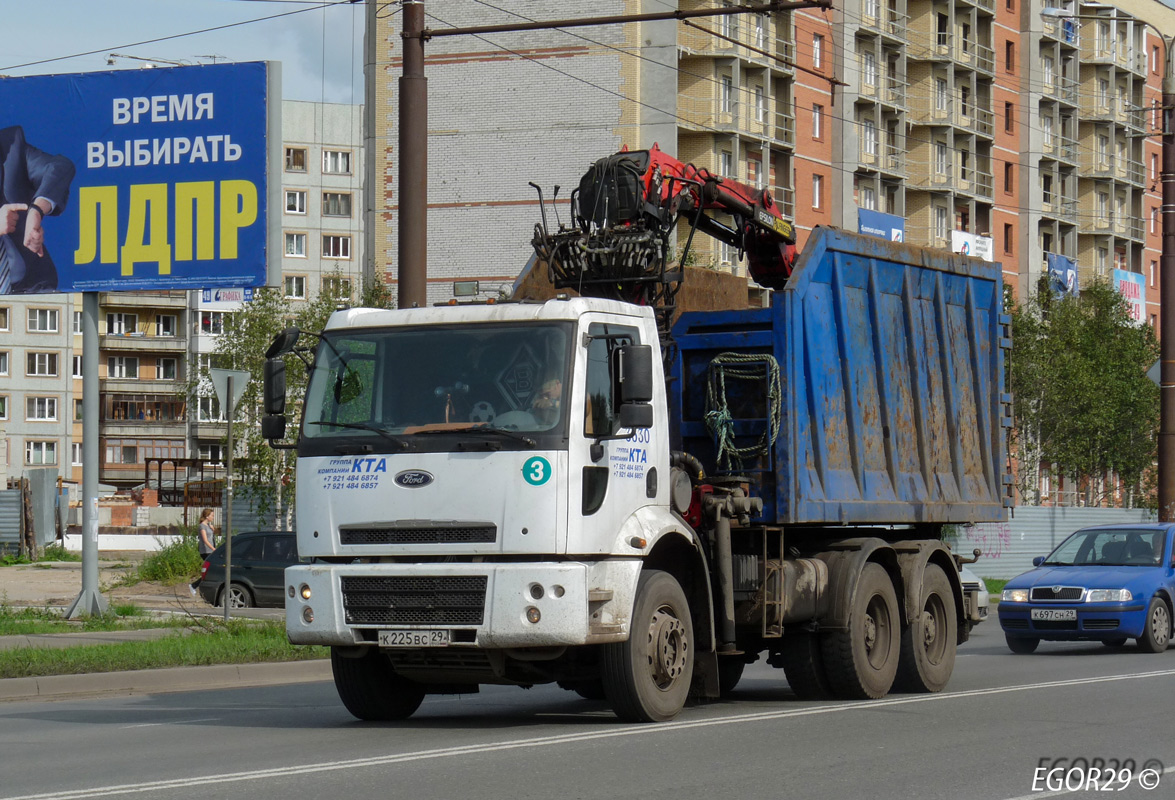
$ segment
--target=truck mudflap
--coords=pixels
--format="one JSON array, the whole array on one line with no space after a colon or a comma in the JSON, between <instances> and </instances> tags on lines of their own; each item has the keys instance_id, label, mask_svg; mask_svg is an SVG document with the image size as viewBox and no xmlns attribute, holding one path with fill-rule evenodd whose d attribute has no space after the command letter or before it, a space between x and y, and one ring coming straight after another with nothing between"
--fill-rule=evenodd
<instances>
[{"instance_id":1,"label":"truck mudflap","mask_svg":"<svg viewBox=\"0 0 1175 800\"><path fill-rule=\"evenodd\" d=\"M632 601L630 586L635 587L641 565L638 559L616 559L596 562L381 564L312 564L287 569L286 629L291 643L339 646L522 648L584 645L627 638Z\"/></svg>"}]
</instances>

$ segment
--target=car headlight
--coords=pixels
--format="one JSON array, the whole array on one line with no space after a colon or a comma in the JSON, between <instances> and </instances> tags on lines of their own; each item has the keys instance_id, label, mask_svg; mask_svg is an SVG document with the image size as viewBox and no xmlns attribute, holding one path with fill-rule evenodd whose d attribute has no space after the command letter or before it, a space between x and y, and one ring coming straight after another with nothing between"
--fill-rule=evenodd
<instances>
[{"instance_id":1,"label":"car headlight","mask_svg":"<svg viewBox=\"0 0 1175 800\"><path fill-rule=\"evenodd\" d=\"M1133 599L1132 593L1126 589L1089 589L1084 602L1127 602Z\"/></svg>"},{"instance_id":2,"label":"car headlight","mask_svg":"<svg viewBox=\"0 0 1175 800\"><path fill-rule=\"evenodd\" d=\"M1001 601L1006 602L1013 602L1024 603L1029 601L1029 589L1004 589L1001 595Z\"/></svg>"}]
</instances>

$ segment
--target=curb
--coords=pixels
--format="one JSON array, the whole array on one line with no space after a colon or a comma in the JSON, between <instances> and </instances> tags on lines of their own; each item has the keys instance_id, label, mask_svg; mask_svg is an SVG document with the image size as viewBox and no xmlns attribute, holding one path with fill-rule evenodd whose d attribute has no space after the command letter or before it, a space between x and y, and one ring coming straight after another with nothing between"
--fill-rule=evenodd
<instances>
[{"instance_id":1,"label":"curb","mask_svg":"<svg viewBox=\"0 0 1175 800\"><path fill-rule=\"evenodd\" d=\"M226 688L241 688L325 681L332 680L331 662L325 658L303 661L193 667L179 667L162 669L4 679L0 681L0 703L34 700L56 700L118 696L144 695Z\"/></svg>"}]
</instances>

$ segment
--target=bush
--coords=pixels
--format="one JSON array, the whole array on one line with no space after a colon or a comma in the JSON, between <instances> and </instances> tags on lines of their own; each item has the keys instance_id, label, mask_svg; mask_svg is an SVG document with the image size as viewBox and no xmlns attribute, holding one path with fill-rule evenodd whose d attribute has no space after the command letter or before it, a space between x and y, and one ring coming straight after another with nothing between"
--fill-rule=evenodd
<instances>
[{"instance_id":1,"label":"bush","mask_svg":"<svg viewBox=\"0 0 1175 800\"><path fill-rule=\"evenodd\" d=\"M82 555L76 552L67 550L62 544L53 544L45 547L42 556L42 560L48 561L69 562L78 562L82 561Z\"/></svg>"},{"instance_id":2,"label":"bush","mask_svg":"<svg viewBox=\"0 0 1175 800\"><path fill-rule=\"evenodd\" d=\"M195 528L183 528L180 538L147 555L137 568L137 576L139 580L154 581L171 584L186 580L192 580L198 573L203 561L199 554Z\"/></svg>"}]
</instances>

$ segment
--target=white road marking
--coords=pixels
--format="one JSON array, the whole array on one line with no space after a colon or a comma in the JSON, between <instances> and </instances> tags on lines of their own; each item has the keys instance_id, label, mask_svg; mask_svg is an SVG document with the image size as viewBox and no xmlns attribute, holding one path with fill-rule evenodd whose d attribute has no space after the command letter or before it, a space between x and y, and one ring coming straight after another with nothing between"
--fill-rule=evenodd
<instances>
[{"instance_id":1,"label":"white road marking","mask_svg":"<svg viewBox=\"0 0 1175 800\"><path fill-rule=\"evenodd\" d=\"M141 728L168 725L185 724L183 725L213 721L218 721L223 718L207 718L191 719L184 718L163 722L144 723L120 726L123 729Z\"/></svg>"},{"instance_id":2,"label":"white road marking","mask_svg":"<svg viewBox=\"0 0 1175 800\"><path fill-rule=\"evenodd\" d=\"M206 774L194 777L5 797L0 800L72 800L208 786L212 785L380 766L479 754L559 745L640 735L646 739L654 735L693 729L883 708L1057 688L1175 676L1173 669L1120 675L1102 676L946 693L886 698L874 701L854 701L810 708L785 709L696 720L686 720L650 725L628 725L604 731L566 734L512 740L498 743L476 744L366 758L295 765L223 774ZM1038 794L1029 797L1044 797L1048 795Z\"/></svg>"}]
</instances>

